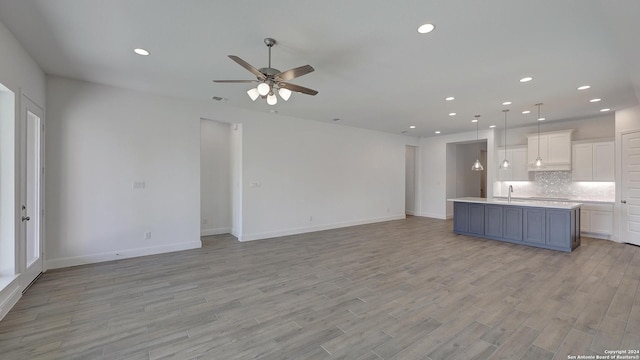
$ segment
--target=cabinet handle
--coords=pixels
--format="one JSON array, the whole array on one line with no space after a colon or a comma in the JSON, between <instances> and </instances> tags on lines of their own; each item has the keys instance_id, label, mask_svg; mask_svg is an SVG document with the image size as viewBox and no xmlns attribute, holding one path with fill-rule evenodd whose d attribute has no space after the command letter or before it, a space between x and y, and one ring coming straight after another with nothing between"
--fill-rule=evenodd
<instances>
[{"instance_id":1,"label":"cabinet handle","mask_svg":"<svg viewBox=\"0 0 640 360\"><path fill-rule=\"evenodd\" d=\"M625 200L621 200L622 205L623 204L626 204L628 202Z\"/></svg>"}]
</instances>

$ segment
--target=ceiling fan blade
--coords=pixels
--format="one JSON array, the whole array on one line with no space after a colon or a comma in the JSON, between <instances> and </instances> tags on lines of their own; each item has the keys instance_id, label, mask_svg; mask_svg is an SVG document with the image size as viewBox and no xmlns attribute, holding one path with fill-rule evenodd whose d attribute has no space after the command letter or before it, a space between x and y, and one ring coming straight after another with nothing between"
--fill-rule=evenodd
<instances>
[{"instance_id":1,"label":"ceiling fan blade","mask_svg":"<svg viewBox=\"0 0 640 360\"><path fill-rule=\"evenodd\" d=\"M286 81L305 75L314 71L313 67L309 65L305 65L299 67L284 71L279 73L274 76L275 79L279 81Z\"/></svg>"},{"instance_id":2,"label":"ceiling fan blade","mask_svg":"<svg viewBox=\"0 0 640 360\"><path fill-rule=\"evenodd\" d=\"M289 83L283 82L279 82L278 84L280 87L285 88L294 92L297 92L310 95L315 95L319 92L317 91L312 89L297 85Z\"/></svg>"},{"instance_id":3,"label":"ceiling fan blade","mask_svg":"<svg viewBox=\"0 0 640 360\"><path fill-rule=\"evenodd\" d=\"M213 82L220 83L252 83L259 82L256 80L213 80Z\"/></svg>"},{"instance_id":4,"label":"ceiling fan blade","mask_svg":"<svg viewBox=\"0 0 640 360\"><path fill-rule=\"evenodd\" d=\"M229 55L229 59L230 58L243 67L255 75L260 79L263 80L267 77L256 68L245 61L239 57L234 55Z\"/></svg>"}]
</instances>

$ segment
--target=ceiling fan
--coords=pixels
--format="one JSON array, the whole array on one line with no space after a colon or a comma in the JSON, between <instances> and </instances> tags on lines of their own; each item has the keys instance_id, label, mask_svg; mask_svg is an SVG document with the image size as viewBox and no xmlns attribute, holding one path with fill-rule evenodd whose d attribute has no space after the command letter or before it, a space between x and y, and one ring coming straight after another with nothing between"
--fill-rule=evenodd
<instances>
[{"instance_id":1,"label":"ceiling fan","mask_svg":"<svg viewBox=\"0 0 640 360\"><path fill-rule=\"evenodd\" d=\"M260 83L254 88L250 89L247 93L254 102L259 97L266 98L268 105L275 105L277 102L276 91L284 101L288 100L292 92L297 92L310 95L316 95L318 92L312 89L289 83L287 81L304 75L313 72L314 68L310 65L306 65L283 71L281 71L271 67L271 48L276 44L276 40L272 38L265 38L264 41L269 50L269 60L268 67L260 68L259 69L251 65L239 57L234 55L227 55L233 60L241 66L249 71L258 78L255 80L212 80L218 83Z\"/></svg>"}]
</instances>

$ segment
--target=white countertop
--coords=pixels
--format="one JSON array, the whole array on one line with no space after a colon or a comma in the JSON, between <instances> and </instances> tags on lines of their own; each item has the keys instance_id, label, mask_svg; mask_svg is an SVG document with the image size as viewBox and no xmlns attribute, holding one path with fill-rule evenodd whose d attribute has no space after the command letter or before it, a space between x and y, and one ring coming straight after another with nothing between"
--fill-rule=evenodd
<instances>
[{"instance_id":1,"label":"white countertop","mask_svg":"<svg viewBox=\"0 0 640 360\"><path fill-rule=\"evenodd\" d=\"M583 203L560 201L544 201L536 200L512 199L511 203L508 203L506 199L500 198L492 198L464 197L460 198L447 199L447 201L472 203L493 204L499 205L522 206L546 208L563 209L572 209L579 208Z\"/></svg>"},{"instance_id":2,"label":"white countertop","mask_svg":"<svg viewBox=\"0 0 640 360\"><path fill-rule=\"evenodd\" d=\"M538 197L522 197L512 196L512 200L514 199L518 200L522 200L553 201L561 201L581 203L607 204L615 204L615 200L588 199L580 198L581 199L575 198L565 198L565 199ZM494 199L502 200L506 200L508 196L494 196Z\"/></svg>"}]
</instances>

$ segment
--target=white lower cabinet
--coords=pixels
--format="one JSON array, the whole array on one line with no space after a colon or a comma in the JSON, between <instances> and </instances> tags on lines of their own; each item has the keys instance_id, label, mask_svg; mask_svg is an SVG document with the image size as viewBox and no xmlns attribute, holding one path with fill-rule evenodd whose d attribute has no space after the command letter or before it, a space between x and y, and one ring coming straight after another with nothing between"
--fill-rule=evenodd
<instances>
[{"instance_id":1,"label":"white lower cabinet","mask_svg":"<svg viewBox=\"0 0 640 360\"><path fill-rule=\"evenodd\" d=\"M611 239L613 232L613 204L593 204L585 203L581 208L580 230L582 235L591 237L607 239Z\"/></svg>"}]
</instances>

